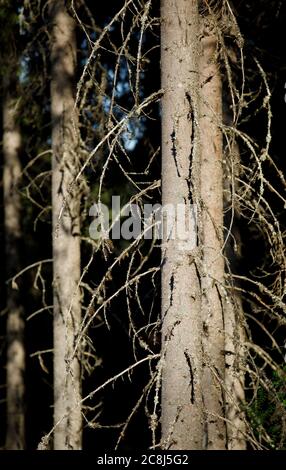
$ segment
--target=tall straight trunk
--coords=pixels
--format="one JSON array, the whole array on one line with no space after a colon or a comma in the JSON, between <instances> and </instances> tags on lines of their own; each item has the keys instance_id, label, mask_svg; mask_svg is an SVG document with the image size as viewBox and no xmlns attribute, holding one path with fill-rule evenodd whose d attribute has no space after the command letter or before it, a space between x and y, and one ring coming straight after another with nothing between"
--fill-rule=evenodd
<instances>
[{"instance_id":1,"label":"tall straight trunk","mask_svg":"<svg viewBox=\"0 0 286 470\"><path fill-rule=\"evenodd\" d=\"M74 109L74 88L76 53L75 22L67 12L64 0L51 0L50 5L50 16L52 28L51 35L51 62L52 70L51 93L52 125L52 206L53 218L54 322L54 449L81 449L82 422L80 401L81 397L81 375L79 357L72 357L81 319L81 308L79 288L80 270L80 239L79 196L75 189L71 190L71 185L74 180L78 166L77 159L78 136L77 131L77 121Z\"/></svg>"},{"instance_id":2,"label":"tall straight trunk","mask_svg":"<svg viewBox=\"0 0 286 470\"><path fill-rule=\"evenodd\" d=\"M227 438L228 450L246 450L246 422L242 406L245 401L244 382L244 374L242 369L242 365L244 356L244 340L245 342L243 323L243 310L241 300L234 290L229 296L225 306L225 316L226 320L225 324L226 344L225 348L226 352L226 375L225 379L226 395L226 406Z\"/></svg>"},{"instance_id":3,"label":"tall straight trunk","mask_svg":"<svg viewBox=\"0 0 286 470\"><path fill-rule=\"evenodd\" d=\"M226 413L228 450L246 450L246 422L242 406L245 401L243 363L245 354L244 345L245 340L244 323L244 315L242 302L240 296L236 290L236 281L231 279L224 305L225 311L225 330L226 372L225 376L226 390ZM240 153L238 145L235 141L229 144L225 151L225 156L226 162L225 169L226 175L231 177L224 179L224 185L225 193L224 202L227 209L224 223L226 228L225 253L227 264L226 268L232 274L237 274L237 267L239 264L239 249L234 249L234 244L239 248L241 244L239 228L237 218L234 207L230 210L229 205L233 204L231 193L237 190L235 182L233 189L231 181L236 181L239 176L240 160ZM225 105L224 114L224 120L227 124L231 123L231 118Z\"/></svg>"},{"instance_id":4,"label":"tall straight trunk","mask_svg":"<svg viewBox=\"0 0 286 470\"><path fill-rule=\"evenodd\" d=\"M21 207L18 186L21 174L21 167L19 153L21 142L21 137L19 127L17 123L17 100L15 91L16 87L15 80L16 72L13 68L13 73L9 70L4 88L3 113L3 143L4 165L3 171L4 203L5 248L6 256L6 277L10 278L18 272L20 268L19 244L21 237L21 215L20 211ZM23 309L16 286L9 285L7 291L7 329L6 333L7 341L7 377L6 381L7 415L6 449L13 450L24 449L25 443L25 414L24 397L25 387L24 382L25 360L24 331Z\"/></svg>"},{"instance_id":5,"label":"tall straight trunk","mask_svg":"<svg viewBox=\"0 0 286 470\"><path fill-rule=\"evenodd\" d=\"M200 281L199 277L200 255L198 247L193 248L189 244L196 236L194 226L188 240L178 240L178 236L172 239L167 232L165 223L164 229L162 271L162 349L164 356L164 362L162 370L162 447L173 449L201 449L203 445L204 428L203 415L203 399L201 386L202 364L202 348L201 339L202 333ZM197 0L163 0L161 8L162 25L161 30L161 65L164 94L162 102L162 205L170 204L176 209L180 203L184 205L188 213L192 210L191 205L197 202L200 189L199 173L200 159L198 128L198 97L199 17ZM183 224L178 215L178 225Z\"/></svg>"},{"instance_id":6,"label":"tall straight trunk","mask_svg":"<svg viewBox=\"0 0 286 470\"><path fill-rule=\"evenodd\" d=\"M211 28L207 18L202 18L201 29L200 79L200 88L201 92L200 107L201 164L202 231L202 280L201 284L202 290L203 350L203 374L202 383L204 399L205 429L205 436L204 449L225 449L226 445L225 400L225 353L223 294L224 275L223 240L223 181L222 156L223 152L221 127L222 121L222 90L220 72L216 61L217 47L216 35L211 33Z\"/></svg>"},{"instance_id":7,"label":"tall straight trunk","mask_svg":"<svg viewBox=\"0 0 286 470\"><path fill-rule=\"evenodd\" d=\"M163 446L174 449L225 449L227 445L225 414L225 359L224 312L222 300L224 283L223 232L222 141L221 125L222 121L222 99L220 75L215 55L217 42L207 18L198 13L199 0L162 0L161 62L164 96L162 102L162 203L174 205L183 204L189 209L191 204L197 204L197 246L192 248L187 243L183 244L177 235L173 240L165 230L164 236L162 268L162 326L164 363L162 370L162 434ZM194 236L194 226L189 235L189 243ZM185 223L178 216L176 221L179 225Z\"/></svg>"}]
</instances>

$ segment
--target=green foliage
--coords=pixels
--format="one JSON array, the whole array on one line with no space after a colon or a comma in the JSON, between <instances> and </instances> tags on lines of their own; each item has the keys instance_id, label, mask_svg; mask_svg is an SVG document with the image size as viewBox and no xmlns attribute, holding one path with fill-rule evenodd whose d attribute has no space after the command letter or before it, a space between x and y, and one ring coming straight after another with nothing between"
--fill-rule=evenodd
<instances>
[{"instance_id":1,"label":"green foliage","mask_svg":"<svg viewBox=\"0 0 286 470\"><path fill-rule=\"evenodd\" d=\"M279 450L286 450L286 367L285 365L281 372L276 371L272 372L270 380L265 387L260 384L256 394L247 411L255 437L257 438L260 443L268 448Z\"/></svg>"}]
</instances>

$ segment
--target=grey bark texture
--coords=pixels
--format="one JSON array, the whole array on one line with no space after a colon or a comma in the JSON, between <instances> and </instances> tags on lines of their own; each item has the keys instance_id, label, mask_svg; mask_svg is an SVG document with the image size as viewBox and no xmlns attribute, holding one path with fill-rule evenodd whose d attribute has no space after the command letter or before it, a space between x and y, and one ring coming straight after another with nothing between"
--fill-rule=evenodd
<instances>
[{"instance_id":1,"label":"grey bark texture","mask_svg":"<svg viewBox=\"0 0 286 470\"><path fill-rule=\"evenodd\" d=\"M228 347L233 335L230 330L235 327L233 312L225 307L225 264L223 252L223 194L222 86L217 57L218 45L216 35L210 17L199 12L199 2L195 0L163 0L161 4L161 65L164 94L162 101L162 203L172 205L184 204L188 212L195 203L197 212L197 225L192 228L185 240L181 240L177 232L171 236L169 226L164 220L164 231L162 267L162 352L164 360L162 368L162 447L173 449L228 449L228 433L226 411L231 414L227 399L225 357L226 341L224 328L228 327ZM184 223L179 213L173 223L178 227ZM228 387L235 386L228 375ZM233 436L233 443L237 438Z\"/></svg>"},{"instance_id":2,"label":"grey bark texture","mask_svg":"<svg viewBox=\"0 0 286 470\"><path fill-rule=\"evenodd\" d=\"M201 285L202 289L203 351L203 375L202 382L204 401L205 427L205 436L204 448L211 450L225 449L226 445L225 400L225 355L224 316L222 287L224 283L223 232L223 184L222 159L223 151L221 126L222 122L222 100L221 79L216 57L217 45L216 37L208 23L208 18L202 19L201 29L202 33L200 61L200 120L201 156L201 187L202 209L202 274Z\"/></svg>"},{"instance_id":3,"label":"grey bark texture","mask_svg":"<svg viewBox=\"0 0 286 470\"><path fill-rule=\"evenodd\" d=\"M54 317L54 449L80 449L82 437L81 396L81 374L79 358L73 354L81 319L81 304L79 288L80 270L80 236L79 195L73 183L78 167L77 151L78 147L78 134L76 113L74 111L74 87L76 56L75 22L66 9L66 3L62 0L52 0L49 7L51 24L51 65L52 69L51 92L52 126L52 203L53 221Z\"/></svg>"},{"instance_id":4,"label":"grey bark texture","mask_svg":"<svg viewBox=\"0 0 286 470\"><path fill-rule=\"evenodd\" d=\"M234 290L228 297L225 306L225 331L226 339L225 343L226 357L226 373L225 377L226 399L227 438L228 446L228 450L246 450L246 433L247 429L246 422L242 406L245 401L244 382L243 363L245 355L244 346L245 339L243 323L243 310L241 300Z\"/></svg>"},{"instance_id":5,"label":"grey bark texture","mask_svg":"<svg viewBox=\"0 0 286 470\"><path fill-rule=\"evenodd\" d=\"M244 380L244 373L243 368L246 352L244 347L245 337L244 314L242 300L236 289L237 288L236 281L230 277L230 280L224 304L225 316L225 351L226 371L225 371L226 401L227 437L229 450L246 450L246 432L247 430L246 421L243 410L243 403L245 403ZM233 194L238 189L236 181L239 177L240 159L240 153L238 145L235 141L230 141L225 151L225 161L224 170L225 176L224 181L225 227L226 234L225 245L226 269L230 274L237 274L238 266L240 262L240 250L241 244L239 227L237 221L238 215L234 205ZM224 113L224 122L230 122L231 120L229 112L225 106Z\"/></svg>"},{"instance_id":6,"label":"grey bark texture","mask_svg":"<svg viewBox=\"0 0 286 470\"><path fill-rule=\"evenodd\" d=\"M4 197L4 219L6 263L6 276L8 280L20 270L20 249L19 245L21 237L21 203L18 188L21 175L21 166L19 153L21 144L21 135L17 120L17 107L16 86L14 78L17 72L13 68L13 73L8 72L4 85L3 116L3 152L4 160L3 175ZM9 283L7 290L7 325L6 329L7 347L7 374L6 379L7 419L6 450L20 450L25 448L25 404L24 399L25 387L24 383L25 361L24 330L23 308L20 301L17 286Z\"/></svg>"},{"instance_id":7,"label":"grey bark texture","mask_svg":"<svg viewBox=\"0 0 286 470\"><path fill-rule=\"evenodd\" d=\"M199 247L188 246L188 242L196 241L197 236L195 225L187 240L178 240L178 234L171 238L164 223L162 271L162 330L164 362L162 372L162 447L173 449L201 449L203 445L204 424L201 382L202 374L202 343L201 294L199 274ZM187 211L191 211L200 191L200 181L199 177L200 157L198 129L198 98L199 82L198 78L199 42L199 18L197 1L171 0L163 0L161 8L161 57L162 85L164 92L162 103L162 205L171 204L176 208L180 204L184 205ZM177 228L182 222L178 219Z\"/></svg>"}]
</instances>

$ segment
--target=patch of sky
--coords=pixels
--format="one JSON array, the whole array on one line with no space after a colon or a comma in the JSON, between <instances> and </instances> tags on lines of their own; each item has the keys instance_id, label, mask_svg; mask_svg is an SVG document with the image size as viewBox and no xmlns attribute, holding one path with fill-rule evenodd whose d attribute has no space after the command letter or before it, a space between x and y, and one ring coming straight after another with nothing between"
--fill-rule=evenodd
<instances>
[{"instance_id":1,"label":"patch of sky","mask_svg":"<svg viewBox=\"0 0 286 470\"><path fill-rule=\"evenodd\" d=\"M126 130L122 133L122 136L121 136L124 147L127 151L133 151L141 138L143 137L144 131L144 120L139 118L130 118L126 126Z\"/></svg>"},{"instance_id":2,"label":"patch of sky","mask_svg":"<svg viewBox=\"0 0 286 470\"><path fill-rule=\"evenodd\" d=\"M30 60L28 56L28 55L23 54L20 59L19 76L19 80L21 84L26 84L29 79L29 64Z\"/></svg>"}]
</instances>

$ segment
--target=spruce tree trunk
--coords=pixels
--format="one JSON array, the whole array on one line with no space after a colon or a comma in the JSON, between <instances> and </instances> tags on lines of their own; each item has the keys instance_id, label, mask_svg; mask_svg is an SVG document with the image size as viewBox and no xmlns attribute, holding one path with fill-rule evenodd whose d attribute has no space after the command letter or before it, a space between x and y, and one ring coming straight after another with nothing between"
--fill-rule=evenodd
<instances>
[{"instance_id":1,"label":"spruce tree trunk","mask_svg":"<svg viewBox=\"0 0 286 470\"><path fill-rule=\"evenodd\" d=\"M201 187L202 209L202 277L201 281L202 295L203 345L203 374L202 385L203 389L205 422L204 448L211 450L226 449L226 427L224 411L225 405L225 351L223 295L224 273L224 260L222 252L223 244L223 182L222 159L223 150L221 125L222 121L222 91L220 73L217 63L217 43L216 36L211 31L212 27L208 23L208 18L202 18L201 29L202 33L200 61L200 124L201 150Z\"/></svg>"},{"instance_id":2,"label":"spruce tree trunk","mask_svg":"<svg viewBox=\"0 0 286 470\"><path fill-rule=\"evenodd\" d=\"M202 345L201 294L199 274L199 260L200 256L198 247L188 246L188 241L197 240L195 226L185 241L178 240L178 234L171 240L164 224L164 235L162 253L162 351L164 355L164 363L162 373L162 447L173 449L201 449L203 445L204 426L203 419L203 401L201 385L202 365ZM164 92L162 103L162 205L170 204L176 209L178 204L183 204L189 213L192 209L191 205L197 202L200 190L199 170L200 164L198 127L198 90L199 20L197 0L163 0L161 8L162 25L161 30L161 57L162 85ZM184 225L179 218L177 226Z\"/></svg>"},{"instance_id":3,"label":"spruce tree trunk","mask_svg":"<svg viewBox=\"0 0 286 470\"><path fill-rule=\"evenodd\" d=\"M3 146L4 166L3 170L4 204L5 249L6 257L6 278L10 278L20 270L20 249L19 245L21 237L21 209L20 196L18 192L18 186L21 174L21 165L19 155L21 136L17 120L17 100L15 91L16 87L14 77L16 70L12 69L13 73L9 71L7 77L8 83L4 83L3 117ZM25 448L25 412L24 397L25 387L24 383L25 361L24 330L23 308L21 304L17 287L9 284L7 291L7 328L6 332L7 342L7 377L6 381L7 417L6 450L19 450Z\"/></svg>"},{"instance_id":4,"label":"spruce tree trunk","mask_svg":"<svg viewBox=\"0 0 286 470\"><path fill-rule=\"evenodd\" d=\"M236 289L236 281L230 278L226 298L224 303L225 315L225 351L226 371L225 375L226 389L226 408L227 430L228 450L246 450L246 422L243 410L243 405L245 401L243 364L245 355L245 350L244 345L245 341L244 320L243 304L239 294ZM226 269L231 274L238 274L238 268L240 261L239 252L241 244L241 240L238 222L238 215L234 207L230 210L230 205L233 205L232 196L232 191L237 191L237 185L236 181L239 177L240 159L240 153L238 145L235 141L230 143L225 152L226 164L224 167L225 173L224 186L225 194L224 201L226 208L225 223L225 229L227 238L225 242ZM225 105L224 114L224 121L228 124L232 121ZM230 182L230 181L234 182L234 188Z\"/></svg>"},{"instance_id":5,"label":"spruce tree trunk","mask_svg":"<svg viewBox=\"0 0 286 470\"><path fill-rule=\"evenodd\" d=\"M225 449L227 445L225 414L225 328L223 303L222 299L224 282L223 230L222 119L222 98L220 74L216 58L217 42L208 18L200 15L198 11L199 4L198 0L163 0L161 12L162 20L161 51L162 84L164 91L162 106L162 203L175 205L184 204L189 209L191 204L197 205L197 228L189 231L189 242L196 231L197 246L192 248L180 240L177 234L174 240L164 231L162 270L162 351L164 358L162 373L162 446L174 449ZM178 226L184 222L178 215Z\"/></svg>"},{"instance_id":6,"label":"spruce tree trunk","mask_svg":"<svg viewBox=\"0 0 286 470\"><path fill-rule=\"evenodd\" d=\"M77 121L74 109L74 88L76 53L75 22L67 12L64 0L52 0L50 4L50 15L52 28L51 37L51 62L52 70L51 93L52 123L52 206L53 218L54 320L54 422L55 426L54 437L54 449L81 449L82 424L80 400L81 396L81 378L80 363L78 357L72 358L76 339L81 319L81 310L80 295L78 286L80 275L80 239L79 196L74 187L70 190L78 168L77 153L78 142Z\"/></svg>"},{"instance_id":7,"label":"spruce tree trunk","mask_svg":"<svg viewBox=\"0 0 286 470\"><path fill-rule=\"evenodd\" d=\"M244 353L244 340L245 342L243 323L243 310L241 300L234 290L228 298L225 307L225 315L226 321L225 325L226 343L225 349L226 351L226 374L225 378L226 396L227 441L228 445L228 450L246 450L246 422L242 406L245 401L244 382L244 374L242 368Z\"/></svg>"}]
</instances>

